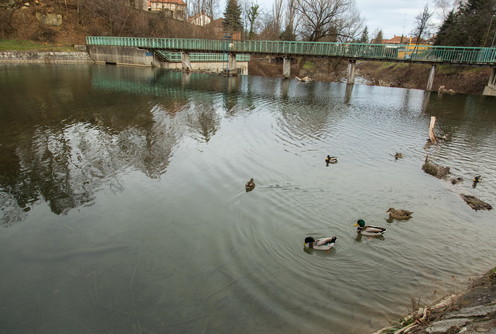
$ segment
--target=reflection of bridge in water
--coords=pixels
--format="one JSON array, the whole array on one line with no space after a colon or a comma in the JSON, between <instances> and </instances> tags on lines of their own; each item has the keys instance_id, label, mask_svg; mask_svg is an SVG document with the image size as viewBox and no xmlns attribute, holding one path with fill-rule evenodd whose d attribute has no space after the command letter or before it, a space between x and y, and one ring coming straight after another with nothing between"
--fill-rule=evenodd
<instances>
[{"instance_id":1,"label":"reflection of bridge in water","mask_svg":"<svg viewBox=\"0 0 496 334\"><path fill-rule=\"evenodd\" d=\"M289 77L291 62L291 57L319 57L348 59L350 63L348 71L348 84L354 83L356 61L363 60L431 64L431 69L426 90L431 90L434 78L436 65L447 65L489 67L493 69L487 86L496 91L496 48L479 47L426 46L394 45L355 43L309 42L293 41L241 41L190 39L129 37L113 37L87 36L87 45L104 46L131 47L146 49L155 52L161 52L165 49L169 52L181 52L184 62L190 62L189 55L195 53L227 53L229 70L235 70L236 64L236 56L242 54L257 54L283 57L283 76Z\"/></svg>"}]
</instances>

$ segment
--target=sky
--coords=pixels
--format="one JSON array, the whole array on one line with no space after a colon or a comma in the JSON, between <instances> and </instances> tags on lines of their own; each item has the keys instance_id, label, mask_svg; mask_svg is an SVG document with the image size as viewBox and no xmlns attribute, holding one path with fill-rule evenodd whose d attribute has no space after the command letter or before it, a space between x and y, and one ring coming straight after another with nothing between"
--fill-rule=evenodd
<instances>
[{"instance_id":1,"label":"sky","mask_svg":"<svg viewBox=\"0 0 496 334\"><path fill-rule=\"evenodd\" d=\"M384 39L392 38L395 35L402 36L400 35L410 36L415 26L415 17L421 13L428 2L429 6L429 11L435 10L433 0L355 0L357 6L362 16L365 20L365 24L368 28L369 38L374 38L377 31L382 30ZM270 11L275 0L251 0L260 4L263 9ZM432 22L438 26L442 21L439 16L435 14L432 18ZM225 0L221 0L220 4L221 14L224 10L225 6Z\"/></svg>"},{"instance_id":2,"label":"sky","mask_svg":"<svg viewBox=\"0 0 496 334\"><path fill-rule=\"evenodd\" d=\"M416 16L423 12L425 6L428 1L430 11L434 11L434 6L433 1L423 0L355 0L357 6L368 28L370 38L375 37L373 33L382 28L384 38L387 39L391 38L395 35L401 36L401 34L410 36L416 24ZM434 14L432 18L432 23L439 25L441 22L440 16Z\"/></svg>"}]
</instances>

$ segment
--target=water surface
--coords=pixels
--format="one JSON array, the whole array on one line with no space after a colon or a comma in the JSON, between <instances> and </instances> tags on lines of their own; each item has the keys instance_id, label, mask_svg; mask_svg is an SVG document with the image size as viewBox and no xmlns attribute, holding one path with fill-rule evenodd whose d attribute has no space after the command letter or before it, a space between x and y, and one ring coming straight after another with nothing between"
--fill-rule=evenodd
<instances>
[{"instance_id":1,"label":"water surface","mask_svg":"<svg viewBox=\"0 0 496 334\"><path fill-rule=\"evenodd\" d=\"M496 232L494 211L474 211L459 198L462 193L476 196L494 205L496 196L496 131L496 99L482 96L428 94L423 91L333 83L299 83L295 81L256 77L231 78L127 67L19 65L0 68L0 327L4 333L303 333L318 331L332 333L362 333L375 330L407 311L413 297L427 303L464 286L468 278L493 267ZM455 185L426 174L420 169L426 155L466 180ZM337 236L336 248L329 253L304 251L303 239L307 236ZM358 238L353 223L358 219L388 228L383 239ZM425 147L431 115L438 118L437 132L451 137L440 145ZM410 221L388 221L385 211L391 206L415 211ZM243 185L253 176L257 185L254 191L246 193ZM325 155L338 156L338 164L325 167ZM473 189L471 178L481 174L484 180ZM394 160L395 152L402 152L404 159Z\"/></svg>"}]
</instances>

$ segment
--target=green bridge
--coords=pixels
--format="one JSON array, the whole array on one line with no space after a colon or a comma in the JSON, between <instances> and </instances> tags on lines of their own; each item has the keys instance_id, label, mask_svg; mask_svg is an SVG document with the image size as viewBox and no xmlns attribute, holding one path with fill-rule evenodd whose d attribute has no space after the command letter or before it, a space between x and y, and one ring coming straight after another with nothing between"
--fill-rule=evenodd
<instances>
[{"instance_id":1,"label":"green bridge","mask_svg":"<svg viewBox=\"0 0 496 334\"><path fill-rule=\"evenodd\" d=\"M170 55L170 59L178 60L179 55L188 62L195 58L209 59L215 55L225 54L222 58L216 61L228 61L228 70L234 70L237 59L250 60L246 55L254 54L284 57L283 76L289 77L291 57L315 57L340 58L349 60L348 83L354 83L355 64L357 60L364 60L432 64L427 90L431 90L435 66L442 64L466 66L489 67L493 68L488 86L492 86L496 91L496 47L462 47L419 45L396 45L376 44L290 41L260 41L248 40L244 41L165 38L123 37L86 36L87 45L100 46L132 47L148 50L159 56L165 53ZM165 58L161 57L166 61L172 61Z\"/></svg>"}]
</instances>

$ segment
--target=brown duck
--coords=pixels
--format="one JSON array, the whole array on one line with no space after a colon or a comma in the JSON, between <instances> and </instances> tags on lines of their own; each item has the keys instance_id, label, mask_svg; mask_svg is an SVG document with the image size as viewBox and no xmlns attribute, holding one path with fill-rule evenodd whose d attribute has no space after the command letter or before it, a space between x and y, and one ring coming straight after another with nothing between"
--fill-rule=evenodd
<instances>
[{"instance_id":1,"label":"brown duck","mask_svg":"<svg viewBox=\"0 0 496 334\"><path fill-rule=\"evenodd\" d=\"M406 219L410 219L413 212L405 210L390 208L385 212L389 213L389 217L395 219L401 220L401 219L405 220Z\"/></svg>"},{"instance_id":2,"label":"brown duck","mask_svg":"<svg viewBox=\"0 0 496 334\"><path fill-rule=\"evenodd\" d=\"M251 178L246 184L245 186L246 190L246 192L252 191L255 187L255 183L253 178Z\"/></svg>"}]
</instances>

